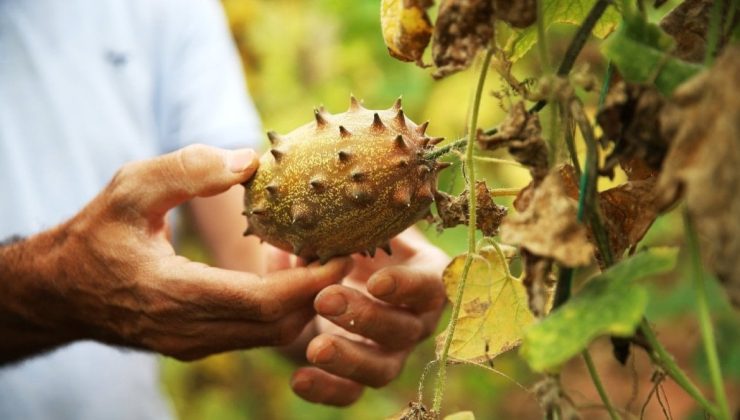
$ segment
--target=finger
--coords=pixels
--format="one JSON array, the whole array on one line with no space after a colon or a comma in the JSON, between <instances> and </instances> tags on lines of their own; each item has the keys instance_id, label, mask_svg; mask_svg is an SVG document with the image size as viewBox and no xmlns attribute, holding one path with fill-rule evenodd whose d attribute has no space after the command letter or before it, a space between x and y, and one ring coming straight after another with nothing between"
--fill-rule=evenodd
<instances>
[{"instance_id":1,"label":"finger","mask_svg":"<svg viewBox=\"0 0 740 420\"><path fill-rule=\"evenodd\" d=\"M326 334L322 334L313 339L309 344L306 351L307 359L314 365L332 374L372 387L381 387L387 384L397 377L401 370L407 352L385 352L366 344L355 342L343 337Z\"/></svg>"},{"instance_id":2,"label":"finger","mask_svg":"<svg viewBox=\"0 0 740 420\"><path fill-rule=\"evenodd\" d=\"M421 320L415 315L403 309L391 306L370 298L358 291L344 286L334 285L322 290L314 301L314 307L319 315L323 316L335 324L348 331L373 340L385 348L394 350L407 348L416 344L423 334L425 327Z\"/></svg>"},{"instance_id":3,"label":"finger","mask_svg":"<svg viewBox=\"0 0 740 420\"><path fill-rule=\"evenodd\" d=\"M310 309L289 315L275 323L222 321L186 323L168 322L168 325L159 324L160 333L143 338L146 347L181 360L194 360L210 355L229 351L247 349L257 347L286 345L294 341L315 315Z\"/></svg>"},{"instance_id":4,"label":"finger","mask_svg":"<svg viewBox=\"0 0 740 420\"><path fill-rule=\"evenodd\" d=\"M310 402L326 404L336 406L347 406L358 400L362 394L364 387L357 383L350 380L338 377L320 369L312 367L304 367L296 370L291 379L291 387L296 394L305 400Z\"/></svg>"},{"instance_id":5,"label":"finger","mask_svg":"<svg viewBox=\"0 0 740 420\"><path fill-rule=\"evenodd\" d=\"M391 266L383 269L375 273L369 280L367 286L369 293L379 299L392 304L406 306L419 313L441 309L446 300L444 286L438 275L416 269L400 266Z\"/></svg>"},{"instance_id":6,"label":"finger","mask_svg":"<svg viewBox=\"0 0 740 420\"><path fill-rule=\"evenodd\" d=\"M312 303L318 293L325 288L341 281L352 270L352 263L351 258L334 258L323 265L315 263L305 267L298 267L273 273L264 278L260 290L261 299L265 301L272 301L276 308L281 309L275 315L279 316L281 312L288 312L297 307L303 306L308 302Z\"/></svg>"},{"instance_id":7,"label":"finger","mask_svg":"<svg viewBox=\"0 0 740 420\"><path fill-rule=\"evenodd\" d=\"M192 145L174 152L152 159L127 164L117 173L111 184L117 198L141 214L157 217L163 215L168 210L192 198L210 196L226 191L232 186L246 181L255 172L259 161L256 153L250 149L231 151L203 145Z\"/></svg>"},{"instance_id":8,"label":"finger","mask_svg":"<svg viewBox=\"0 0 740 420\"><path fill-rule=\"evenodd\" d=\"M285 270L262 278L249 273L227 270L192 262L182 257L172 256L154 278L168 278L174 280L159 291L178 305L189 305L196 308L198 315L206 319L238 319L270 322L279 320L290 313L308 308L312 309L312 302L320 290L341 280L351 268L351 262L346 258L335 259L322 266L316 265L309 267Z\"/></svg>"}]
</instances>

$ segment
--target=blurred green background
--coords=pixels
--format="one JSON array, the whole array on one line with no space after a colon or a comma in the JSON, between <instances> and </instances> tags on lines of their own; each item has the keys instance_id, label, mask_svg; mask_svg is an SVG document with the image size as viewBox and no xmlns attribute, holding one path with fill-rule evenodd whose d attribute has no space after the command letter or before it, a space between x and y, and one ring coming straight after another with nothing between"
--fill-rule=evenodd
<instances>
[{"instance_id":1,"label":"blurred green background","mask_svg":"<svg viewBox=\"0 0 740 420\"><path fill-rule=\"evenodd\" d=\"M310 121L315 106L324 105L329 112L343 112L348 106L350 92L362 100L367 108L387 108L401 94L407 116L418 122L430 120L429 134L453 140L463 136L475 71L466 71L435 83L427 70L391 58L387 53L380 33L379 0L223 0L231 29L242 56L250 92L263 120L264 128L284 132ZM401 377L383 390L367 390L362 399L351 407L339 409L306 403L291 393L288 382L294 366L268 349L219 355L189 364L163 359L163 386L170 395L177 415L184 420L207 419L380 419L397 412L416 399L419 380L426 364L434 358L433 338L428 340L412 354ZM445 413L472 409L478 419L539 418L536 398L517 384L529 388L537 379L517 357L515 351L497 358L494 367L512 379L472 366L452 366L445 396ZM659 332L684 366L696 367L695 374L705 383L692 309L691 286L677 275L656 282L650 320L659 321ZM643 356L633 366L621 367L610 357L607 342L598 342L594 349L603 377L617 404L626 405L631 399L638 412L650 387L651 370ZM715 298L721 354L732 391L740 391L740 343L737 317L717 291ZM598 402L580 361L573 361L562 374L567 388L581 406ZM528 183L528 172L512 167L480 164L480 173L492 188L520 187ZM645 244L677 244L681 243L680 218L670 214L661 218L645 240ZM447 229L442 235L422 222L420 226L432 241L454 256L465 249L465 228ZM487 128L496 124L505 116L498 99L489 94L483 101L480 125ZM676 418L699 414L681 391L665 386ZM552 57L560 57L573 28L556 28L551 43ZM440 188L447 191L460 190L462 183L460 172L455 166L440 179ZM588 47L581 56L596 76L602 74L604 65L594 47ZM207 260L198 243L187 235L180 251L194 259ZM532 52L516 68L516 74L530 75L539 73ZM429 374L424 391L428 402L432 393L433 374ZM502 81L491 75L487 91L501 88ZM662 416L660 406L651 403L647 417ZM586 418L599 418L604 414L599 409L583 411ZM588 96L592 107L596 95ZM637 393L631 392L638 383Z\"/></svg>"}]
</instances>

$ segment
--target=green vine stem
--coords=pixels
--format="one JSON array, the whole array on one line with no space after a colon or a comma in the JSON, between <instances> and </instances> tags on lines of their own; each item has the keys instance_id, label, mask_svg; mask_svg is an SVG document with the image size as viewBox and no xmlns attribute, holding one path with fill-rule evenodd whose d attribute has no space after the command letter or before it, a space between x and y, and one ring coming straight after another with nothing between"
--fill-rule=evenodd
<instances>
[{"instance_id":1,"label":"green vine stem","mask_svg":"<svg viewBox=\"0 0 740 420\"><path fill-rule=\"evenodd\" d=\"M715 397L720 413L719 419L730 419L730 412L723 381L715 342L715 338L708 305L705 282L705 275L700 258L697 234L688 211L684 208L684 226L690 258L692 271L691 275L693 279L699 324L704 348L706 355L712 385Z\"/></svg>"},{"instance_id":2,"label":"green vine stem","mask_svg":"<svg viewBox=\"0 0 740 420\"><path fill-rule=\"evenodd\" d=\"M577 58L584 46L596 24L611 3L611 0L598 0L591 9L576 33L569 46L558 68L557 76L565 76L569 74L573 67ZM426 159L437 159L451 152L462 150L467 146L468 138L462 138L437 149L425 155ZM537 113L547 104L547 100L540 100L533 105L529 110L530 113ZM493 128L485 130L485 134L492 135L497 132L497 128Z\"/></svg>"},{"instance_id":3,"label":"green vine stem","mask_svg":"<svg viewBox=\"0 0 740 420\"><path fill-rule=\"evenodd\" d=\"M598 0L591 9L576 33L569 46L561 62L556 74L562 77L566 76L570 73L577 58L589 37L593 29L598 21L611 3L611 0ZM546 104L547 100L539 100L529 111L532 113L541 110Z\"/></svg>"},{"instance_id":4,"label":"green vine stem","mask_svg":"<svg viewBox=\"0 0 740 420\"><path fill-rule=\"evenodd\" d=\"M704 63L705 66L711 66L717 51L722 30L721 28L723 1L714 1L710 11L710 19L707 37L707 43L705 52Z\"/></svg>"},{"instance_id":5,"label":"green vine stem","mask_svg":"<svg viewBox=\"0 0 740 420\"><path fill-rule=\"evenodd\" d=\"M696 401L714 418L722 418L718 409L704 397L702 393L677 364L672 356L663 346L658 340L647 320L644 317L640 326L640 330L650 347L650 356L654 363L661 367L668 375Z\"/></svg>"},{"instance_id":6,"label":"green vine stem","mask_svg":"<svg viewBox=\"0 0 740 420\"><path fill-rule=\"evenodd\" d=\"M680 386L705 409L713 416L719 418L717 408L709 402L676 363L672 357L657 339L647 320L643 318L640 327L640 331L650 346L649 352L654 363L659 366ZM583 220L586 214L592 214L598 207L588 204L593 202L587 196L590 191L595 197L596 189L596 176L590 176L589 172L597 170L598 156L591 155L591 162L589 162L589 149L596 147L595 139L580 102L575 100L571 109L586 142L587 150L587 159L580 187L581 193L579 199L583 201L583 206L579 201L579 220ZM603 225L598 217L592 217L591 221L595 236L597 240L597 247L603 258L605 267L613 265L613 258ZM561 294L565 294L569 292L556 290L556 299ZM565 275L570 277L573 273L565 271ZM585 189L589 184L591 188ZM560 282L557 288L561 288Z\"/></svg>"},{"instance_id":7,"label":"green vine stem","mask_svg":"<svg viewBox=\"0 0 740 420\"><path fill-rule=\"evenodd\" d=\"M600 377L588 350L584 350L582 354L587 366L590 375L604 405L612 420L617 420L620 418L610 401L605 389L601 381Z\"/></svg>"},{"instance_id":8,"label":"green vine stem","mask_svg":"<svg viewBox=\"0 0 740 420\"><path fill-rule=\"evenodd\" d=\"M441 407L446 380L446 372L448 355L460 310L465 284L476 248L476 203L474 153L474 145L477 134L478 117L483 90L490 63L496 44L492 41L484 57L472 104L468 128L468 138L466 150L466 159L465 163L468 176L467 180L469 189L468 250L460 280L456 292L455 300L453 304L452 311L440 357L432 410L438 415L441 411Z\"/></svg>"}]
</instances>

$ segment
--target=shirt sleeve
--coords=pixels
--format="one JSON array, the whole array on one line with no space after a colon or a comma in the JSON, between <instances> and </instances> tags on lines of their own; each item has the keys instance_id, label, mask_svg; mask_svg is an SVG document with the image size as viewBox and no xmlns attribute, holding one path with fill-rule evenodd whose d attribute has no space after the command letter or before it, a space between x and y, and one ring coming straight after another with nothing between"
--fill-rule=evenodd
<instances>
[{"instance_id":1,"label":"shirt sleeve","mask_svg":"<svg viewBox=\"0 0 740 420\"><path fill-rule=\"evenodd\" d=\"M228 29L223 10L218 0L176 0L167 2L160 15L154 61L157 65L155 97L155 111L163 152L169 152L193 143L202 143L225 148L260 147L262 135L259 117L247 91L245 80L238 54Z\"/></svg>"}]
</instances>

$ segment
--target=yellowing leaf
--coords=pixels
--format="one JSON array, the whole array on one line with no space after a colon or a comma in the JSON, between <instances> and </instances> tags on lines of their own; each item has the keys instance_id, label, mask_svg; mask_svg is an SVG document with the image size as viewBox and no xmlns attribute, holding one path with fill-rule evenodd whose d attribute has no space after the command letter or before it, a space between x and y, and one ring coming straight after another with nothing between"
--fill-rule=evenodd
<instances>
[{"instance_id":1,"label":"yellowing leaf","mask_svg":"<svg viewBox=\"0 0 740 420\"><path fill-rule=\"evenodd\" d=\"M526 290L518 279L507 276L508 260L502 260L494 247L485 247L473 258L466 282L456 327L451 343L449 354L451 360L459 360L477 363L486 363L496 356L519 345L525 328L534 322L534 318L527 306ZM455 257L444 271L443 276L447 294L451 301L455 299L466 255ZM445 333L437 338L437 352L440 353Z\"/></svg>"},{"instance_id":2,"label":"yellowing leaf","mask_svg":"<svg viewBox=\"0 0 740 420\"><path fill-rule=\"evenodd\" d=\"M391 56L403 61L413 61L422 66L422 55L431 37L433 27L425 10L433 3L429 0L383 0L381 4L381 23L383 38Z\"/></svg>"},{"instance_id":3,"label":"yellowing leaf","mask_svg":"<svg viewBox=\"0 0 740 420\"><path fill-rule=\"evenodd\" d=\"M580 25L597 0L543 0L543 17L546 30L554 23L563 23L575 25ZM515 62L525 55L537 43L537 33L536 24L518 32L515 32L507 42L506 51L511 61ZM612 7L608 7L594 28L593 35L599 38L603 38L613 31L620 19L619 12Z\"/></svg>"}]
</instances>

